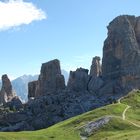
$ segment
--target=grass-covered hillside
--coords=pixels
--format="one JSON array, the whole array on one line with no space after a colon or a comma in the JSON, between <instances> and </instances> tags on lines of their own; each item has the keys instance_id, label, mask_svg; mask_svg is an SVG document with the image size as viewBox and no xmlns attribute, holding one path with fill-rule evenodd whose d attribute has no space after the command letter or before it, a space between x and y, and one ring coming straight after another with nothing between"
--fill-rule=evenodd
<instances>
[{"instance_id":1,"label":"grass-covered hillside","mask_svg":"<svg viewBox=\"0 0 140 140\"><path fill-rule=\"evenodd\" d=\"M0 135L0 140L87 140L136 140L140 140L140 91L130 92L126 97L120 99L117 103L105 106L94 110L89 112L72 118L57 124L49 128L37 131L31 132L11 132L13 133L1 132ZM107 124L103 125L95 131L89 134L83 136L80 135L85 125L86 125L90 122L93 122L100 119L101 118L105 117L106 116L110 117L110 120Z\"/></svg>"}]
</instances>

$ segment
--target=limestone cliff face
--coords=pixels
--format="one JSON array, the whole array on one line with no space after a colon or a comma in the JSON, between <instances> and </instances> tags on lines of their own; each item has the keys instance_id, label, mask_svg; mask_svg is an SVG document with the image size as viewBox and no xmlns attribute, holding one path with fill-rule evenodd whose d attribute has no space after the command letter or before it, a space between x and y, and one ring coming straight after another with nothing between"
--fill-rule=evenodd
<instances>
[{"instance_id":1,"label":"limestone cliff face","mask_svg":"<svg viewBox=\"0 0 140 140\"><path fill-rule=\"evenodd\" d=\"M140 88L140 39L140 17L139 17L124 15L125 16L120 16L116 18L111 22L110 23L108 27L108 36L104 43L103 51L102 70L102 75L105 80L115 80L115 79L119 81L120 85L122 85L122 88L130 90L134 88Z\"/></svg>"},{"instance_id":2,"label":"limestone cliff face","mask_svg":"<svg viewBox=\"0 0 140 140\"><path fill-rule=\"evenodd\" d=\"M64 77L65 76L61 75L60 63L59 60L55 59L55 60L50 61L46 63L42 64L41 71L40 75L39 76L38 83L39 81L38 85L39 83L39 89L38 89L40 93L41 94L45 95L45 94L50 92L54 92L60 89L64 89L65 88L65 84ZM38 94L39 96L39 93Z\"/></svg>"},{"instance_id":3,"label":"limestone cliff face","mask_svg":"<svg viewBox=\"0 0 140 140\"><path fill-rule=\"evenodd\" d=\"M29 86L29 93L28 97L35 97L43 95L51 94L55 94L56 92L56 91L65 89L65 82L64 77L61 73L60 64L59 60L55 59L55 60L50 61L46 63L43 63L41 69L41 70L38 81L36 81L29 83L28 88Z\"/></svg>"},{"instance_id":4,"label":"limestone cliff face","mask_svg":"<svg viewBox=\"0 0 140 140\"><path fill-rule=\"evenodd\" d=\"M88 84L89 80L88 71L87 69L79 68L75 71L70 71L70 74L67 87L68 89L76 91L86 91L87 89Z\"/></svg>"}]
</instances>

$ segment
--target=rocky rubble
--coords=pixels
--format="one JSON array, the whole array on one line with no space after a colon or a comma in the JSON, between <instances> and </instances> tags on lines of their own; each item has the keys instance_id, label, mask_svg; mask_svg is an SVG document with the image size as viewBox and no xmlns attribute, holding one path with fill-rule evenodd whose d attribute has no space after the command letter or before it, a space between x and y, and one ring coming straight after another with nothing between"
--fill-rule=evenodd
<instances>
[{"instance_id":1,"label":"rocky rubble","mask_svg":"<svg viewBox=\"0 0 140 140\"><path fill-rule=\"evenodd\" d=\"M83 126L79 129L80 131L80 136L86 138L90 136L98 130L102 128L104 125L108 124L111 119L112 118L107 116L102 118L101 118L95 121L89 122Z\"/></svg>"}]
</instances>

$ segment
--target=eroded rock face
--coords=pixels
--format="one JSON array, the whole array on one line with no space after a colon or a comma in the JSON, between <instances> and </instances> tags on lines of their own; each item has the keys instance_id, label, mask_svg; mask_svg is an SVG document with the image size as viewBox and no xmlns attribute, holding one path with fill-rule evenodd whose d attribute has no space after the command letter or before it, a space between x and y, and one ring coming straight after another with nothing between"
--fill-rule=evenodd
<instances>
[{"instance_id":1,"label":"eroded rock face","mask_svg":"<svg viewBox=\"0 0 140 140\"><path fill-rule=\"evenodd\" d=\"M94 77L94 75L90 80L88 84L88 88L89 92L93 93L91 92L93 92L98 94L99 90L100 90L104 83L105 82L101 79L103 78L98 77Z\"/></svg>"},{"instance_id":2,"label":"eroded rock face","mask_svg":"<svg viewBox=\"0 0 140 140\"><path fill-rule=\"evenodd\" d=\"M97 77L101 76L102 72L100 61L101 60L100 57L97 56L93 58L91 67L90 72L90 76Z\"/></svg>"},{"instance_id":3,"label":"eroded rock face","mask_svg":"<svg viewBox=\"0 0 140 140\"><path fill-rule=\"evenodd\" d=\"M50 61L46 63L42 64L41 71L41 73L38 80L39 84L39 92L44 95L47 93L54 92L55 92L60 89L64 89L65 87L64 77L65 76L61 75L60 63L59 60L55 59L55 60Z\"/></svg>"},{"instance_id":4,"label":"eroded rock face","mask_svg":"<svg viewBox=\"0 0 140 140\"><path fill-rule=\"evenodd\" d=\"M65 82L64 77L61 73L60 64L59 60L55 59L55 60L50 61L46 63L43 63L41 69L41 73L40 73L38 81L30 82L28 86L29 88L29 95L27 96L31 97L35 97L43 95L51 94L55 94L58 90L62 90L65 89Z\"/></svg>"},{"instance_id":5,"label":"eroded rock face","mask_svg":"<svg viewBox=\"0 0 140 140\"><path fill-rule=\"evenodd\" d=\"M104 43L103 51L102 70L103 75L102 73L103 78L107 81L111 81L113 79L120 80L120 85L122 85L125 90L131 90L135 88L140 88L140 61L140 17L131 16L123 15L125 16L120 16L116 18L109 24L108 29L108 36Z\"/></svg>"},{"instance_id":6,"label":"eroded rock face","mask_svg":"<svg viewBox=\"0 0 140 140\"><path fill-rule=\"evenodd\" d=\"M7 75L6 74L2 76L2 87L0 93L0 99L2 104L3 104L12 100L12 99L15 95L15 93L12 89L12 86L10 81Z\"/></svg>"},{"instance_id":7,"label":"eroded rock face","mask_svg":"<svg viewBox=\"0 0 140 140\"><path fill-rule=\"evenodd\" d=\"M71 90L78 91L83 91L87 90L88 83L89 81L88 70L87 69L79 68L75 71L70 71L70 74L68 83L67 88Z\"/></svg>"},{"instance_id":8,"label":"eroded rock face","mask_svg":"<svg viewBox=\"0 0 140 140\"><path fill-rule=\"evenodd\" d=\"M100 88L103 86L104 82L102 78L102 68L100 62L100 57L99 56L95 56L94 58L93 56L92 64L90 70L90 79L88 85L88 91L92 93L98 94Z\"/></svg>"}]
</instances>

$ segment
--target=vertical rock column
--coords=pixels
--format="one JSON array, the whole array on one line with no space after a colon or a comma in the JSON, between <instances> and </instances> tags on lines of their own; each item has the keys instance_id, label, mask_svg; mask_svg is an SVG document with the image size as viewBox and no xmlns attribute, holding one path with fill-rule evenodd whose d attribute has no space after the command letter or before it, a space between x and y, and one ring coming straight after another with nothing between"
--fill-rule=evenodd
<instances>
[{"instance_id":1,"label":"vertical rock column","mask_svg":"<svg viewBox=\"0 0 140 140\"><path fill-rule=\"evenodd\" d=\"M55 94L60 90L66 89L65 88L65 82L64 77L61 73L60 64L59 60L55 59L55 60L50 61L46 63L43 63L41 69L41 70L38 81L35 81L28 84L28 89L29 93L28 97L32 97L33 96L35 97L45 95L51 94Z\"/></svg>"},{"instance_id":2,"label":"vertical rock column","mask_svg":"<svg viewBox=\"0 0 140 140\"><path fill-rule=\"evenodd\" d=\"M97 77L101 75L102 71L101 70L100 57L97 56L93 58L91 67L90 72L90 76Z\"/></svg>"},{"instance_id":3,"label":"vertical rock column","mask_svg":"<svg viewBox=\"0 0 140 140\"><path fill-rule=\"evenodd\" d=\"M96 56L94 57L93 58L92 63L90 71L90 74L91 78L88 84L88 90L92 93L97 93L99 89L100 89L103 84L103 80L101 78L102 73L100 61L100 57Z\"/></svg>"},{"instance_id":4,"label":"vertical rock column","mask_svg":"<svg viewBox=\"0 0 140 140\"><path fill-rule=\"evenodd\" d=\"M15 93L13 92L11 83L7 75L6 74L2 76L2 87L0 93L0 101L2 104L8 102L12 100L12 99L15 95Z\"/></svg>"}]
</instances>

